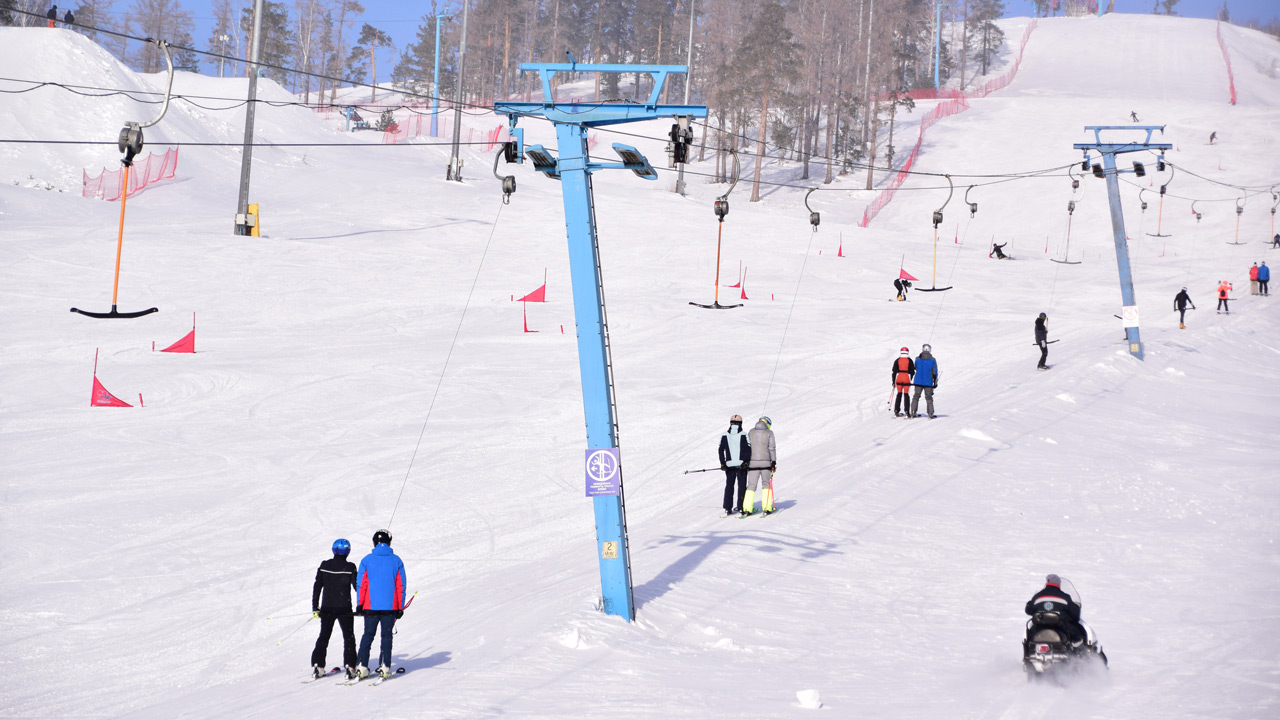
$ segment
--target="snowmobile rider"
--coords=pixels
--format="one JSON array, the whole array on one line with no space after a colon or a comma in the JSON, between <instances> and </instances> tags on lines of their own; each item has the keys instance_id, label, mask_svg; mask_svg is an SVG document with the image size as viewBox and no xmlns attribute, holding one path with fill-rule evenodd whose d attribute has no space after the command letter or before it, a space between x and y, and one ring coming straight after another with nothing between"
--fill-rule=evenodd
<instances>
[{"instance_id":1,"label":"snowmobile rider","mask_svg":"<svg viewBox=\"0 0 1280 720\"><path fill-rule=\"evenodd\" d=\"M1186 329L1185 322L1185 314L1188 304L1194 311L1195 307L1189 296L1185 287L1175 296L1174 303L1174 309L1180 313L1180 329Z\"/></svg>"},{"instance_id":2,"label":"snowmobile rider","mask_svg":"<svg viewBox=\"0 0 1280 720\"><path fill-rule=\"evenodd\" d=\"M723 499L723 506L726 516L741 512L742 504L746 486L747 466L751 458L751 447L747 436L742 429L743 418L736 414L730 418L729 429L722 435L718 450L721 468L726 474L726 481Z\"/></svg>"},{"instance_id":3,"label":"snowmobile rider","mask_svg":"<svg viewBox=\"0 0 1280 720\"><path fill-rule=\"evenodd\" d=\"M897 292L896 300L905 302L907 290L911 287L911 282L902 277L894 280L894 286Z\"/></svg>"},{"instance_id":4,"label":"snowmobile rider","mask_svg":"<svg viewBox=\"0 0 1280 720\"><path fill-rule=\"evenodd\" d=\"M1047 317L1045 313L1041 312L1035 322L1035 338L1036 344L1041 348L1041 356L1037 368L1041 370L1048 369L1047 360L1048 351L1047 344Z\"/></svg>"},{"instance_id":5,"label":"snowmobile rider","mask_svg":"<svg viewBox=\"0 0 1280 720\"><path fill-rule=\"evenodd\" d=\"M405 605L406 577L403 561L391 550L392 535L384 529L376 532L372 539L374 546L372 552L363 558L358 570L356 582L358 597L356 615L364 615L364 629L358 655L359 666L356 670L361 678L369 676L368 662L375 633L381 633L380 662L377 672L384 677L390 676L393 638L392 631L396 619L402 617Z\"/></svg>"},{"instance_id":6,"label":"snowmobile rider","mask_svg":"<svg viewBox=\"0 0 1280 720\"><path fill-rule=\"evenodd\" d=\"M895 393L895 399L893 405L895 417L900 417L904 413L910 415L910 389L916 369L915 363L910 357L908 348L903 346L900 350L900 355L891 366L891 380Z\"/></svg>"},{"instance_id":7,"label":"snowmobile rider","mask_svg":"<svg viewBox=\"0 0 1280 720\"><path fill-rule=\"evenodd\" d=\"M350 542L341 538L334 541L332 547L333 557L322 562L317 570L313 588L312 600L313 616L321 619L320 633L311 657L314 678L325 675L326 653L335 621L339 624L343 639L343 663L349 678L355 677L357 656L353 627L353 613L350 592L356 588L356 566L348 561Z\"/></svg>"},{"instance_id":8,"label":"snowmobile rider","mask_svg":"<svg viewBox=\"0 0 1280 720\"><path fill-rule=\"evenodd\" d=\"M1032 617L1038 612L1058 612L1064 620L1064 626L1072 643L1078 645L1088 636L1080 622L1081 606L1072 599L1070 595L1060 588L1061 580L1057 574L1048 574L1046 578L1046 585L1029 600L1025 607L1025 613Z\"/></svg>"},{"instance_id":9,"label":"snowmobile rider","mask_svg":"<svg viewBox=\"0 0 1280 720\"><path fill-rule=\"evenodd\" d=\"M774 434L771 429L771 419L767 416L762 416L749 434L748 440L752 450L750 459L747 464L748 468L745 494L741 506L741 516L745 517L753 513L756 490L760 487L761 509L766 515L773 512L773 495L772 476L776 468L776 443Z\"/></svg>"},{"instance_id":10,"label":"snowmobile rider","mask_svg":"<svg viewBox=\"0 0 1280 720\"><path fill-rule=\"evenodd\" d=\"M1003 244L993 244L991 253L989 253L989 257L993 256L997 259L1006 259L1007 256L1003 253L1003 247L1007 246L1007 242Z\"/></svg>"}]
</instances>

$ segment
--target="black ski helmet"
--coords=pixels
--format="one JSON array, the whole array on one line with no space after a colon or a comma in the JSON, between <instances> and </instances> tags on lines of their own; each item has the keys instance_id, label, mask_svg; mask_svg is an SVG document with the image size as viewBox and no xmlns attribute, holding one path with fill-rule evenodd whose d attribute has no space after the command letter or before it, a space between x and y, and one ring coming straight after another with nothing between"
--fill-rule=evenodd
<instances>
[{"instance_id":1,"label":"black ski helmet","mask_svg":"<svg viewBox=\"0 0 1280 720\"><path fill-rule=\"evenodd\" d=\"M387 529L380 529L374 533L372 540L374 545L385 544L389 545L392 541L392 535Z\"/></svg>"}]
</instances>

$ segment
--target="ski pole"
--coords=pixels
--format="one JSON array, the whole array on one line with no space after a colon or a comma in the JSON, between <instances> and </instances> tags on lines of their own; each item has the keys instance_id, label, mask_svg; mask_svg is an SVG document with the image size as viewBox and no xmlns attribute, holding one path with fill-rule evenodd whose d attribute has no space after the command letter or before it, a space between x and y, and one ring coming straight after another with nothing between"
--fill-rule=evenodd
<instances>
[{"instance_id":1,"label":"ski pole","mask_svg":"<svg viewBox=\"0 0 1280 720\"><path fill-rule=\"evenodd\" d=\"M280 618L299 617L306 615L312 615L312 612L309 611L304 613L294 613L279 615L268 616L266 620L271 620Z\"/></svg>"},{"instance_id":2,"label":"ski pole","mask_svg":"<svg viewBox=\"0 0 1280 720\"><path fill-rule=\"evenodd\" d=\"M716 471L722 469L717 467L718 468L711 468L695 470L686 470L683 474L699 473L706 472Z\"/></svg>"},{"instance_id":3,"label":"ski pole","mask_svg":"<svg viewBox=\"0 0 1280 720\"><path fill-rule=\"evenodd\" d=\"M312 618L313 620L316 614L311 614L304 623L277 642L277 646L280 646L286 640L299 631L309 623Z\"/></svg>"}]
</instances>

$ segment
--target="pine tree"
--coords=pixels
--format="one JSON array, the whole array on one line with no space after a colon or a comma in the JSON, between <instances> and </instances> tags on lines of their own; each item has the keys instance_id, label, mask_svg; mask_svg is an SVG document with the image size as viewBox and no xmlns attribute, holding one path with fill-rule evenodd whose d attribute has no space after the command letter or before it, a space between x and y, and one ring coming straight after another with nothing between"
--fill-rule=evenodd
<instances>
[{"instance_id":1,"label":"pine tree","mask_svg":"<svg viewBox=\"0 0 1280 720\"><path fill-rule=\"evenodd\" d=\"M751 202L759 202L759 186L768 128L770 102L785 93L789 83L799 77L799 47L786 23L787 9L775 0L769 0L759 10L734 54L734 65L741 74L745 91L758 98L762 104Z\"/></svg>"},{"instance_id":2,"label":"pine tree","mask_svg":"<svg viewBox=\"0 0 1280 720\"><path fill-rule=\"evenodd\" d=\"M981 63L981 75L986 75L991 61L1004 41L1004 34L995 21L1004 14L1004 6L1002 0L977 0L974 6L969 27L970 41L974 48L974 58Z\"/></svg>"},{"instance_id":3,"label":"pine tree","mask_svg":"<svg viewBox=\"0 0 1280 720\"><path fill-rule=\"evenodd\" d=\"M234 24L234 14L230 0L215 0L212 6L214 17L214 22L208 42L208 48L212 52L231 57L235 57L235 52L239 43ZM219 77L236 74L235 61L217 60ZM232 67L226 67L229 61Z\"/></svg>"},{"instance_id":4,"label":"pine tree","mask_svg":"<svg viewBox=\"0 0 1280 720\"><path fill-rule=\"evenodd\" d=\"M293 53L294 35L290 27L288 10L282 3L266 0L263 5L262 18L262 38L259 50L259 63L281 67L286 66ZM246 62L252 54L254 9L252 5L242 10L240 25L248 40L245 47ZM288 73L279 69L263 68L262 75L273 79L282 86L289 82Z\"/></svg>"},{"instance_id":5,"label":"pine tree","mask_svg":"<svg viewBox=\"0 0 1280 720\"><path fill-rule=\"evenodd\" d=\"M362 26L357 42L352 48L346 62L346 71L344 75L349 81L362 81L365 72L370 72L370 85L376 84L376 78L373 74L373 63L377 61L374 54L377 47L394 47L394 42L387 33L365 22ZM372 90L371 101L376 98L376 90Z\"/></svg>"},{"instance_id":6,"label":"pine tree","mask_svg":"<svg viewBox=\"0 0 1280 720\"><path fill-rule=\"evenodd\" d=\"M434 68L435 51L436 15L441 11L433 0L430 11L423 16L414 42L405 47L392 73L393 81L416 92L429 92ZM441 19L440 23L447 23L449 19ZM444 87L446 83L439 81L439 86ZM452 87L452 79L446 85Z\"/></svg>"},{"instance_id":7,"label":"pine tree","mask_svg":"<svg viewBox=\"0 0 1280 720\"><path fill-rule=\"evenodd\" d=\"M0 0L0 26L10 26L18 24L16 16L12 11L16 8L15 0Z\"/></svg>"}]
</instances>

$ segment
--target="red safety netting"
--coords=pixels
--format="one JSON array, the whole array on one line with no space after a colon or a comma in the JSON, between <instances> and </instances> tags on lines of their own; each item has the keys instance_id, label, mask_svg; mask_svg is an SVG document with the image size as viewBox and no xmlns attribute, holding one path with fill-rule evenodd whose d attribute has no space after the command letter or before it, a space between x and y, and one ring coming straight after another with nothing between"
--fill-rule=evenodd
<instances>
[{"instance_id":1,"label":"red safety netting","mask_svg":"<svg viewBox=\"0 0 1280 720\"><path fill-rule=\"evenodd\" d=\"M427 113L414 113L403 119L399 119L385 130L382 139L382 144L395 144L419 137L429 137L431 129L431 115ZM459 136L462 143L487 143L484 147L485 152L492 151L497 144L505 141L505 126L500 125L489 131L480 131L464 126ZM437 121L437 137L452 138L453 117L442 112Z\"/></svg>"},{"instance_id":2,"label":"red safety netting","mask_svg":"<svg viewBox=\"0 0 1280 720\"><path fill-rule=\"evenodd\" d=\"M135 159L129 175L129 186L126 194L131 197L147 187L165 179L169 179L174 177L178 160L178 147L167 149L163 156L152 153L143 161ZM82 172L82 196L114 201L122 196L123 168L114 171L103 167L103 171L98 177L90 178L86 172Z\"/></svg>"},{"instance_id":3,"label":"red safety netting","mask_svg":"<svg viewBox=\"0 0 1280 720\"><path fill-rule=\"evenodd\" d=\"M1010 84L1018 70L1030 35L1037 25L1037 21L1033 19L1024 32L1018 53L1011 67L1000 76L992 79L968 93L945 89L939 91L931 90L910 91L907 95L917 99L933 99L925 96L932 94L933 98L951 98L940 103L924 116L921 122L918 138L906 160L888 184L865 209L863 218L859 223L859 227L866 227L882 208L892 200L897 190L907 178L918 156L926 130L942 118L961 113L969 108L968 99L981 98Z\"/></svg>"},{"instance_id":4,"label":"red safety netting","mask_svg":"<svg viewBox=\"0 0 1280 720\"><path fill-rule=\"evenodd\" d=\"M1220 29L1221 22L1219 20L1216 25L1216 36L1226 65L1229 88L1230 104L1235 105L1237 101L1237 96L1233 76L1230 56Z\"/></svg>"}]
</instances>

